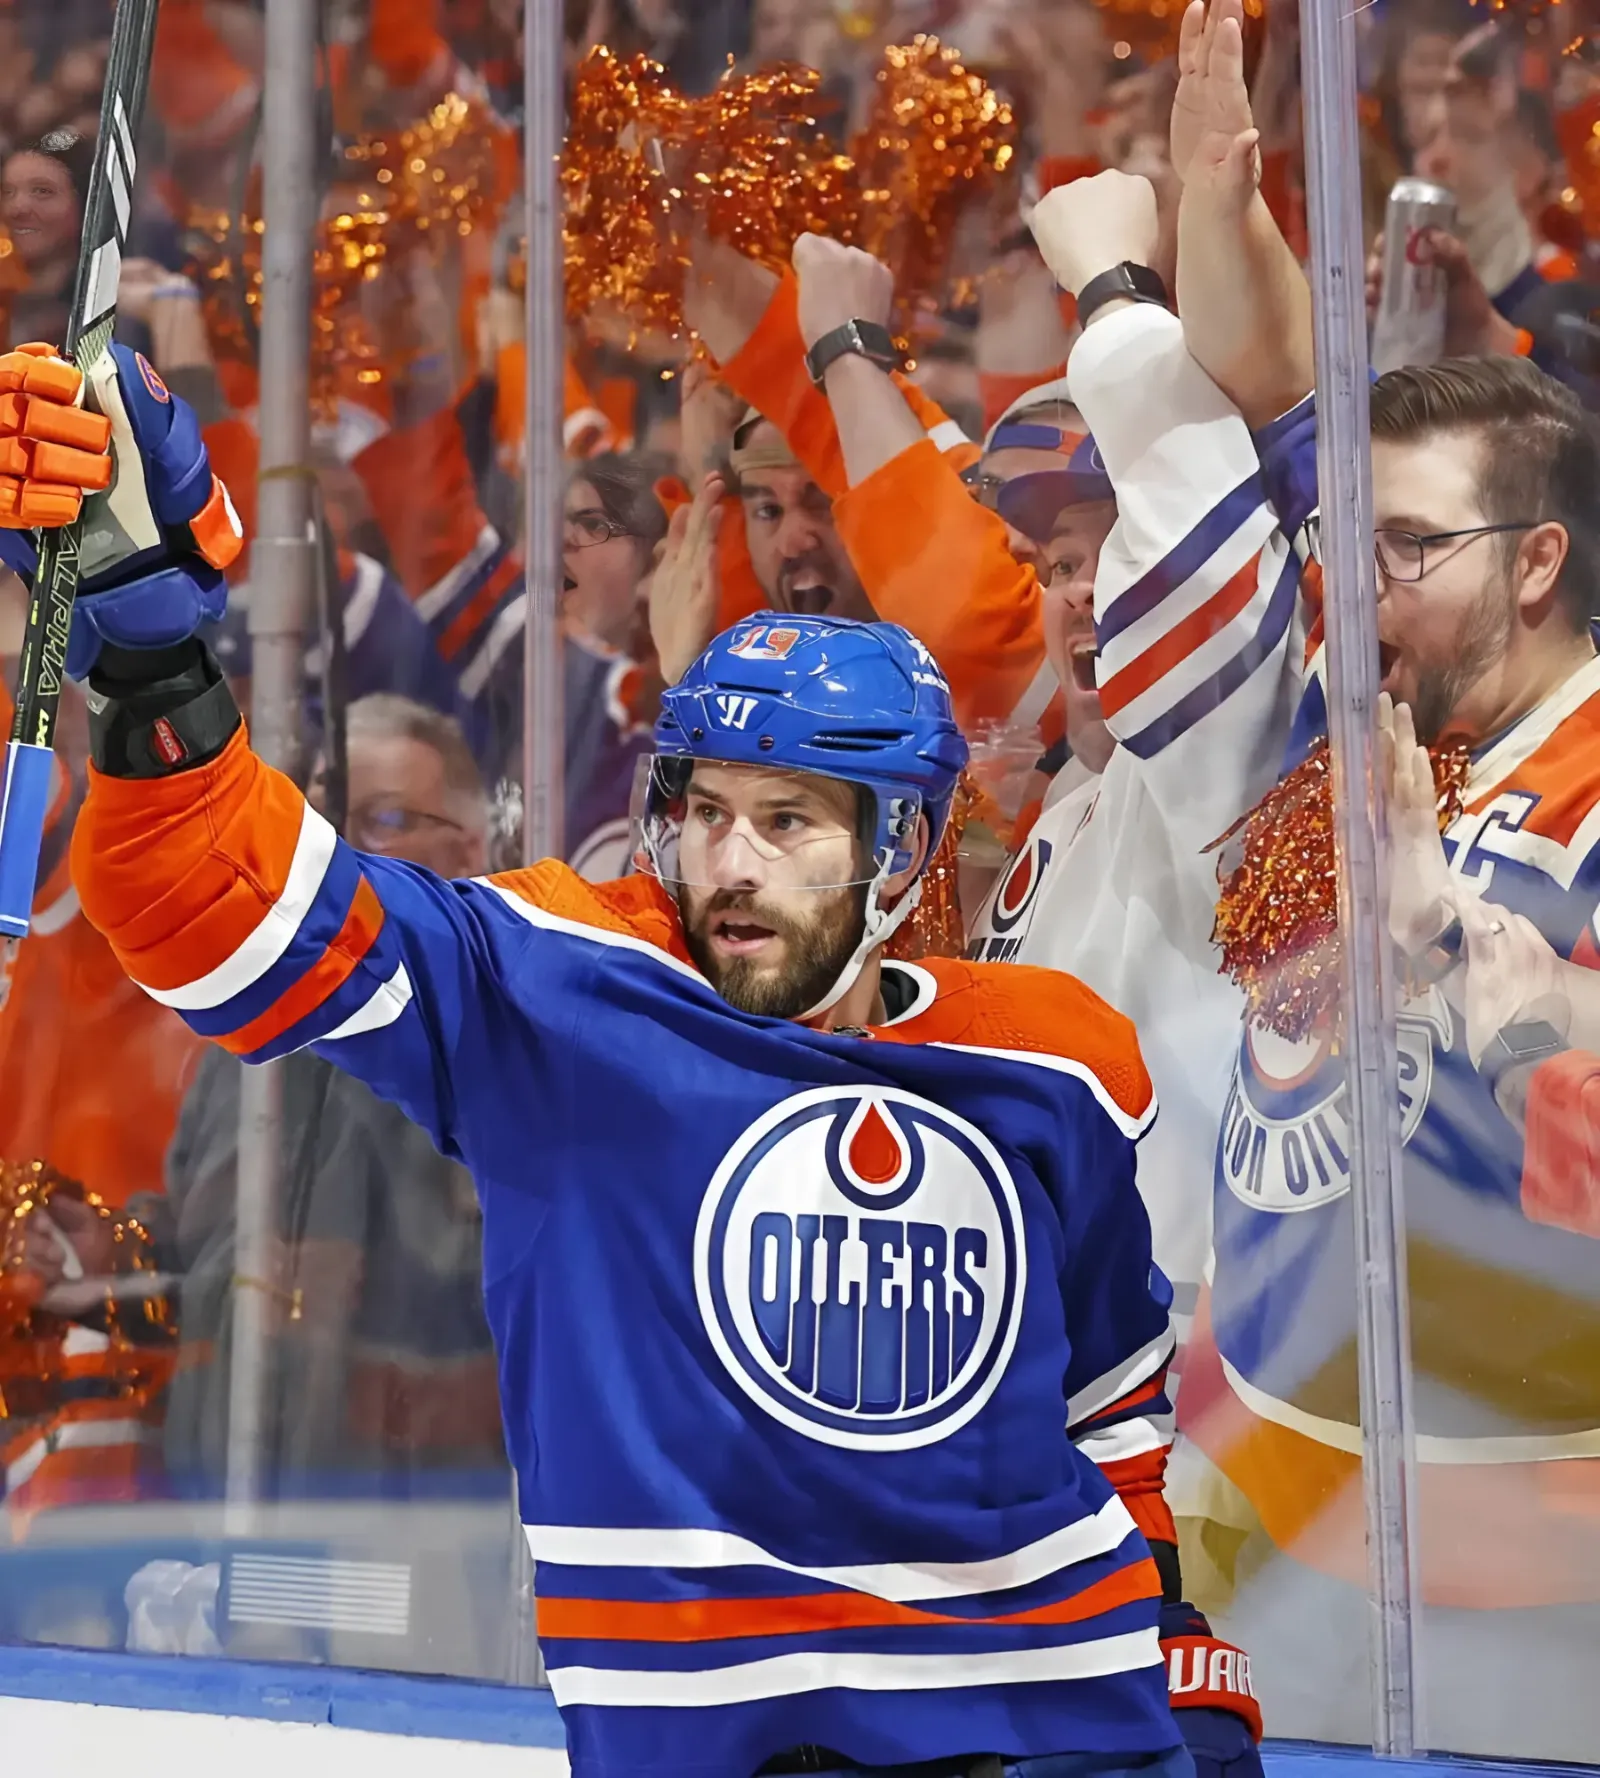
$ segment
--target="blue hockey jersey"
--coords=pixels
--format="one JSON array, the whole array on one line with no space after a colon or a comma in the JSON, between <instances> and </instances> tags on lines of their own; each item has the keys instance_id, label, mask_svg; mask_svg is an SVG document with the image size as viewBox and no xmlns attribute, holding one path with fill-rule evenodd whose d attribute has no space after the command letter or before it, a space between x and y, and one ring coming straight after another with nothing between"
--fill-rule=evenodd
<instances>
[{"instance_id":1,"label":"blue hockey jersey","mask_svg":"<svg viewBox=\"0 0 1600 1778\"><path fill-rule=\"evenodd\" d=\"M1160 1584L1146 1543L1102 1462L1137 1505L1170 1436L1163 1382L1172 1336L1134 1179L1134 1145L1155 1111L1131 1027L1085 989L1052 972L951 962L906 969L899 1017L861 1037L739 1014L689 964L673 905L653 878L590 887L561 864L460 884L353 850L237 737L210 766L152 783L94 778L73 846L81 902L137 982L231 1052L261 1061L309 1044L399 1104L472 1171L484 1204L486 1298L499 1360L504 1420L537 1571L541 1643L577 1773L753 1773L772 1754L811 1742L873 1765L964 1753L1146 1752L1178 1745L1156 1636Z\"/></svg>"}]
</instances>

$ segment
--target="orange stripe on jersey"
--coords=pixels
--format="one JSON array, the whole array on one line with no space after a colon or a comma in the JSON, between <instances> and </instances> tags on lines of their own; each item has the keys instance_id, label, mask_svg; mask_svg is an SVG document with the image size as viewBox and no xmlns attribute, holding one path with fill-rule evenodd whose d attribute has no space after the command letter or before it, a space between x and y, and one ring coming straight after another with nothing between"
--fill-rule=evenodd
<instances>
[{"instance_id":1,"label":"orange stripe on jersey","mask_svg":"<svg viewBox=\"0 0 1600 1778\"><path fill-rule=\"evenodd\" d=\"M590 884L561 862L548 859L536 865L491 878L493 885L559 918L602 931L625 935L646 943L686 963L690 962L674 904L655 877L643 873L601 884Z\"/></svg>"},{"instance_id":2,"label":"orange stripe on jersey","mask_svg":"<svg viewBox=\"0 0 1600 1778\"><path fill-rule=\"evenodd\" d=\"M1600 694L1595 694L1572 710L1530 754L1495 782L1481 788L1469 784L1467 808L1474 812L1504 790L1537 794L1538 800L1517 829L1567 847L1600 799ZM1537 709L1523 720L1531 724L1540 720ZM1513 728L1506 740L1514 745L1519 730ZM1594 673L1592 662L1579 673ZM1484 760L1492 762L1493 748Z\"/></svg>"},{"instance_id":3,"label":"orange stripe on jersey","mask_svg":"<svg viewBox=\"0 0 1600 1778\"><path fill-rule=\"evenodd\" d=\"M516 560L508 556L497 567L483 586L440 636L437 645L440 654L447 662L455 657L475 635L493 612L520 571Z\"/></svg>"},{"instance_id":4,"label":"orange stripe on jersey","mask_svg":"<svg viewBox=\"0 0 1600 1778\"><path fill-rule=\"evenodd\" d=\"M1594 924L1592 920L1579 937L1569 960L1578 966L1593 969L1600 969L1600 945L1597 941Z\"/></svg>"},{"instance_id":5,"label":"orange stripe on jersey","mask_svg":"<svg viewBox=\"0 0 1600 1778\"><path fill-rule=\"evenodd\" d=\"M242 728L215 761L195 771L163 779L131 781L107 777L89 767L90 794L73 836L73 873L87 919L110 938L125 969L137 982L166 991L200 979L225 962L257 927L284 891L305 808L300 792L251 753Z\"/></svg>"},{"instance_id":6,"label":"orange stripe on jersey","mask_svg":"<svg viewBox=\"0 0 1600 1778\"><path fill-rule=\"evenodd\" d=\"M1091 1427L1114 1413L1120 1413L1153 1399L1162 1393L1166 1387L1167 1374L1164 1366L1160 1373L1089 1418L1084 1424Z\"/></svg>"},{"instance_id":7,"label":"orange stripe on jersey","mask_svg":"<svg viewBox=\"0 0 1600 1778\"><path fill-rule=\"evenodd\" d=\"M1099 1467L1127 1507L1135 1523L1148 1539L1175 1543L1177 1539L1174 1521L1163 1492L1168 1450L1163 1447L1119 1460L1103 1463Z\"/></svg>"},{"instance_id":8,"label":"orange stripe on jersey","mask_svg":"<svg viewBox=\"0 0 1600 1778\"><path fill-rule=\"evenodd\" d=\"M924 1012L895 1025L875 1029L878 1040L916 1044L934 1042L1052 1055L1079 1064L1092 1073L1126 1116L1140 1118L1149 1110L1154 1094L1132 1023L1077 979L1057 970L1022 964L975 964L961 959L927 958L919 960L918 967L935 978L939 995Z\"/></svg>"},{"instance_id":9,"label":"orange stripe on jersey","mask_svg":"<svg viewBox=\"0 0 1600 1778\"><path fill-rule=\"evenodd\" d=\"M217 1041L233 1054L247 1055L271 1042L317 1008L344 984L374 943L385 919L382 907L368 879L362 877L345 920L320 959L266 1011L230 1035Z\"/></svg>"},{"instance_id":10,"label":"orange stripe on jersey","mask_svg":"<svg viewBox=\"0 0 1600 1778\"><path fill-rule=\"evenodd\" d=\"M857 1593L832 1593L779 1598L656 1602L539 1598L536 1625L541 1637L676 1643L811 1633L834 1630L906 1626L1063 1625L1081 1622L1141 1599L1159 1597L1160 1583L1153 1559L1145 1558L1096 1582L1067 1600L1015 1613L975 1618L930 1611Z\"/></svg>"},{"instance_id":11,"label":"orange stripe on jersey","mask_svg":"<svg viewBox=\"0 0 1600 1778\"><path fill-rule=\"evenodd\" d=\"M1254 558L1232 576L1211 598L1100 687L1102 711L1108 718L1125 708L1239 616L1257 592L1259 564Z\"/></svg>"}]
</instances>

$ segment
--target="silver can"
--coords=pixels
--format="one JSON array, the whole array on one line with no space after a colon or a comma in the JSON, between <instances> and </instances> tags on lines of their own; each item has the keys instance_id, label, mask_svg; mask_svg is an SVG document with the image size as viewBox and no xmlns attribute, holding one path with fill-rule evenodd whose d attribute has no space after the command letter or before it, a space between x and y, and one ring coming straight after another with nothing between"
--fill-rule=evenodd
<instances>
[{"instance_id":1,"label":"silver can","mask_svg":"<svg viewBox=\"0 0 1600 1778\"><path fill-rule=\"evenodd\" d=\"M1456 215L1455 199L1447 187L1409 176L1396 182L1388 199L1381 251L1381 292L1372 332L1371 355L1374 369L1380 373L1402 366L1432 363L1443 354L1447 295L1444 275L1435 262L1425 236L1428 229L1454 230Z\"/></svg>"}]
</instances>

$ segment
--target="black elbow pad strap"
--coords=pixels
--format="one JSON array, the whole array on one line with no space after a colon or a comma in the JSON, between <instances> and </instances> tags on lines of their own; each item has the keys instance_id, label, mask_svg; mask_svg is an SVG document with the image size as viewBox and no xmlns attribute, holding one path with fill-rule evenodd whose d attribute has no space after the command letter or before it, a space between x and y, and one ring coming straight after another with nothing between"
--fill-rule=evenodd
<instances>
[{"instance_id":1,"label":"black elbow pad strap","mask_svg":"<svg viewBox=\"0 0 1600 1778\"><path fill-rule=\"evenodd\" d=\"M196 768L215 758L242 724L242 716L219 664L202 642L192 640L169 649L142 651L105 648L89 680L88 693L91 757L96 768L110 777L140 779L157 778Z\"/></svg>"},{"instance_id":2,"label":"black elbow pad strap","mask_svg":"<svg viewBox=\"0 0 1600 1778\"><path fill-rule=\"evenodd\" d=\"M1163 1603L1173 1604L1184 1599L1178 1545L1151 1539L1150 1548L1162 1586Z\"/></svg>"}]
</instances>

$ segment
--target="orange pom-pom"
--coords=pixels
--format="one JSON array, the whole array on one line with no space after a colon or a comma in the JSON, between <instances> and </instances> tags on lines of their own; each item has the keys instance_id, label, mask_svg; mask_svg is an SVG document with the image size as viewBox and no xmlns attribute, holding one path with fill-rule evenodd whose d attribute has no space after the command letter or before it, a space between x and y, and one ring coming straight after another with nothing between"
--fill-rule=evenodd
<instances>
[{"instance_id":1,"label":"orange pom-pom","mask_svg":"<svg viewBox=\"0 0 1600 1778\"><path fill-rule=\"evenodd\" d=\"M341 396L360 395L382 384L388 371L361 305L362 286L418 248L431 249L486 224L510 192L502 147L507 131L482 100L451 92L409 127L363 138L347 148L334 178L346 206L320 224L313 243L312 381L314 402L326 414ZM253 364L262 296L261 217L253 212L236 218L225 213L198 213L189 220L203 242L197 265L210 344L220 361Z\"/></svg>"},{"instance_id":2,"label":"orange pom-pom","mask_svg":"<svg viewBox=\"0 0 1600 1778\"><path fill-rule=\"evenodd\" d=\"M603 47L591 53L577 79L563 161L566 311L576 320L597 308L618 310L638 326L676 334L682 330L682 291L691 234L697 227L771 268L788 264L796 238L811 231L867 246L895 269L898 300L907 309L937 298L959 207L1010 162L1015 128L1009 108L933 37L886 52L872 114L852 157L837 153L818 120L821 77L814 70L784 63L744 75L729 74L703 99L687 99L672 87L662 67L641 57L621 62Z\"/></svg>"},{"instance_id":3,"label":"orange pom-pom","mask_svg":"<svg viewBox=\"0 0 1600 1778\"><path fill-rule=\"evenodd\" d=\"M1339 1023L1341 946L1338 925L1337 872L1330 754L1325 741L1212 848L1239 846L1239 857L1222 882L1212 939L1222 952L1222 971L1244 990L1249 1015L1287 1039L1298 1040L1325 1022ZM1470 756L1465 748L1453 747L1433 752L1441 833L1459 813Z\"/></svg>"},{"instance_id":4,"label":"orange pom-pom","mask_svg":"<svg viewBox=\"0 0 1600 1778\"><path fill-rule=\"evenodd\" d=\"M1012 111L980 77L967 71L956 54L932 36L918 36L907 46L891 46L877 75L873 107L853 149L862 218L855 242L893 269L897 298L903 306L936 306L943 285L960 212L973 195L1010 164L1015 147Z\"/></svg>"},{"instance_id":5,"label":"orange pom-pom","mask_svg":"<svg viewBox=\"0 0 1600 1778\"><path fill-rule=\"evenodd\" d=\"M169 1377L176 1330L167 1296L158 1288L120 1292L109 1278L95 1301L53 1313L44 1306L49 1293L28 1262L28 1230L56 1199L74 1199L94 1213L109 1230L117 1276L158 1270L152 1238L137 1217L109 1206L41 1161L0 1163L0 1437L6 1433L8 1422L37 1418L60 1407L62 1386L84 1375L84 1359L67 1360L63 1340L72 1323L89 1321L107 1334L110 1346L95 1360L94 1375L112 1386L114 1397L143 1405Z\"/></svg>"}]
</instances>

